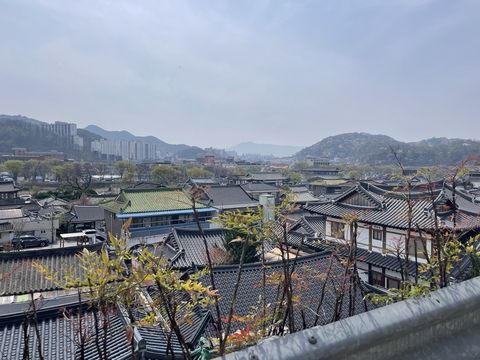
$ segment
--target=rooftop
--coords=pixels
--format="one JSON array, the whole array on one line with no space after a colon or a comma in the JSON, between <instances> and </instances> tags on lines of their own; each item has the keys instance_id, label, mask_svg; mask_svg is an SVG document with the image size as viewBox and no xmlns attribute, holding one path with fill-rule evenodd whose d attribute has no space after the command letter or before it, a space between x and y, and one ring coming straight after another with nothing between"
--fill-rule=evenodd
<instances>
[{"instance_id":1,"label":"rooftop","mask_svg":"<svg viewBox=\"0 0 480 360\"><path fill-rule=\"evenodd\" d=\"M13 181L0 181L0 193L18 192L20 188L16 187Z\"/></svg>"},{"instance_id":2,"label":"rooftop","mask_svg":"<svg viewBox=\"0 0 480 360\"><path fill-rule=\"evenodd\" d=\"M205 188L204 191L208 198L208 204L220 210L236 209L245 208L252 208L258 206L258 201L253 200L245 191L241 186L237 185L231 185L227 186L213 186Z\"/></svg>"},{"instance_id":3,"label":"rooftop","mask_svg":"<svg viewBox=\"0 0 480 360\"><path fill-rule=\"evenodd\" d=\"M173 267L183 269L189 268L193 266L204 266L208 263L202 235L198 230L180 229L174 228L172 232L165 241L165 249L163 249L164 254L168 257ZM214 263L219 263L215 260L220 260L222 264L225 256L225 249L223 244L224 238L224 229L204 229L203 232L208 245L211 256ZM218 254L214 251L218 248ZM218 258L222 255L221 259Z\"/></svg>"},{"instance_id":4,"label":"rooftop","mask_svg":"<svg viewBox=\"0 0 480 360\"><path fill-rule=\"evenodd\" d=\"M7 220L21 218L24 216L23 213L22 209L0 209L0 220Z\"/></svg>"},{"instance_id":5,"label":"rooftop","mask_svg":"<svg viewBox=\"0 0 480 360\"><path fill-rule=\"evenodd\" d=\"M86 222L101 221L105 219L104 210L102 207L93 205L74 205L71 212L75 215L71 221L73 223L81 223Z\"/></svg>"},{"instance_id":6,"label":"rooftop","mask_svg":"<svg viewBox=\"0 0 480 360\"><path fill-rule=\"evenodd\" d=\"M76 314L80 307L76 297L66 296L53 299L42 300L37 306L38 329L41 341L42 352L45 359L54 360L70 360L79 359L80 354L79 347L79 330L81 324L85 333L89 335L85 348L85 358L95 360L100 359L92 337L93 319L93 312L82 304L83 311L82 324ZM25 316L25 312L29 310L29 303L0 305L0 353L3 359L19 360L25 358L23 321ZM127 338L124 321L118 310L113 310L108 315L107 351L109 359L127 360L131 358L131 350ZM40 359L37 344L37 339L34 326L28 325L27 333L29 338L29 358L35 360ZM102 329L99 336L103 339Z\"/></svg>"},{"instance_id":7,"label":"rooftop","mask_svg":"<svg viewBox=\"0 0 480 360\"><path fill-rule=\"evenodd\" d=\"M251 182L247 183L240 186L247 192L281 192L280 188L274 185L261 182L257 183Z\"/></svg>"},{"instance_id":8,"label":"rooftop","mask_svg":"<svg viewBox=\"0 0 480 360\"><path fill-rule=\"evenodd\" d=\"M345 275L345 270L339 261L328 252L324 252L297 258L291 261L292 280L295 294L299 297L294 308L295 327L297 330L330 323L334 317L336 300ZM264 268L261 263L244 264L237 296L235 314L242 316L249 314L252 308L259 305L258 301L262 294L262 281ZM233 294L238 265L229 265L214 267L215 282L220 296L219 306L223 316L227 316ZM355 314L364 312L366 307L370 310L371 306L366 300L364 303L361 287L357 285L354 299ZM275 305L278 300L277 295L278 282L267 281L265 294L267 303ZM267 278L274 278L283 273L283 261L267 263L265 268ZM348 316L349 310L348 292L346 292L343 305L339 310L339 317L344 318ZM242 327L240 323L231 323L234 331ZM209 285L209 277L205 276L202 280L205 284Z\"/></svg>"},{"instance_id":9,"label":"rooftop","mask_svg":"<svg viewBox=\"0 0 480 360\"><path fill-rule=\"evenodd\" d=\"M9 252L0 252L0 296L5 296L25 294L32 292L40 292L56 290L61 288L35 269L32 264L38 262L43 264L52 271L62 274L72 271L77 275L81 274L83 271L77 254L86 247L71 247ZM101 244L85 246L90 250L98 250L101 246Z\"/></svg>"},{"instance_id":10,"label":"rooftop","mask_svg":"<svg viewBox=\"0 0 480 360\"><path fill-rule=\"evenodd\" d=\"M340 218L346 215L355 214L360 222L385 226L402 229L406 229L409 225L408 208L408 202L405 194L397 192L389 191L368 185L368 190L363 184L357 184L331 201L307 205L304 209L317 214ZM432 201L427 193L423 192L411 193L412 217L412 226L424 229L432 229L435 225L432 212ZM480 227L480 206L458 196L456 201L458 210L456 228L460 230ZM445 200L449 200L448 188L435 194L434 203L438 204ZM443 214L443 220L448 220L450 213Z\"/></svg>"},{"instance_id":11,"label":"rooftop","mask_svg":"<svg viewBox=\"0 0 480 360\"><path fill-rule=\"evenodd\" d=\"M285 176L280 173L270 173L264 172L266 173L259 172L261 173L249 173L246 177L245 175L245 179L247 179L255 181L282 181L287 179Z\"/></svg>"},{"instance_id":12,"label":"rooftop","mask_svg":"<svg viewBox=\"0 0 480 360\"><path fill-rule=\"evenodd\" d=\"M157 189L124 189L114 200L101 204L103 208L114 213L118 214L127 213L125 214L156 212L165 212L177 210L191 210L192 206L191 201L187 195L182 191L177 189L172 189L161 188ZM206 206L202 204L197 204L197 208L205 208Z\"/></svg>"}]
</instances>

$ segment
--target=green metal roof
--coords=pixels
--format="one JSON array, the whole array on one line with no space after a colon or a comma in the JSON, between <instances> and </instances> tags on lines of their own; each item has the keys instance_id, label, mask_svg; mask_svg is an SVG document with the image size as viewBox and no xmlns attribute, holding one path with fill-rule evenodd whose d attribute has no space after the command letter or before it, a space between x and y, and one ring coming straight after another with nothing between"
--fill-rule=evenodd
<instances>
[{"instance_id":1,"label":"green metal roof","mask_svg":"<svg viewBox=\"0 0 480 360\"><path fill-rule=\"evenodd\" d=\"M132 213L155 212L178 210L186 210L192 208L191 201L187 195L183 191L176 189L125 189L119 194L116 199L102 204L101 206L105 209L114 213ZM205 205L199 203L195 204L197 208L205 208Z\"/></svg>"}]
</instances>

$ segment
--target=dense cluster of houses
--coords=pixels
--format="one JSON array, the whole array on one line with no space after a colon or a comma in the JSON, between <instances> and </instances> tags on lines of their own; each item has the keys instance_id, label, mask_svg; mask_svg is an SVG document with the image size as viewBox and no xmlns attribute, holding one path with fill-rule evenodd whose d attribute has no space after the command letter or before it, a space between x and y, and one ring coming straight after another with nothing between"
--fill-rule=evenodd
<instances>
[{"instance_id":1,"label":"dense cluster of houses","mask_svg":"<svg viewBox=\"0 0 480 360\"><path fill-rule=\"evenodd\" d=\"M466 241L480 232L480 205L474 187L457 186L443 181L427 185L420 177L407 194L403 182L371 181L356 182L342 179L338 169L318 160L304 174L306 183L288 186L286 177L279 173L254 173L233 178L227 183L214 179L190 179L183 188L172 189L146 183L123 189L114 197L92 205L73 203L54 198L38 200L17 195L20 189L11 181L0 182L0 243L5 249L0 255L0 352L5 359L18 359L25 355L25 337L30 336L31 353L35 353L37 342L50 359L79 359L79 345L75 334L78 318L67 316L80 311L88 323L93 315L86 300L79 304L75 289L65 289L32 267L32 262L40 262L53 271L83 273L78 254L86 248L95 253L108 244L107 234L127 237L129 247L150 246L158 257L165 258L171 268L186 276L207 266L206 242L213 259L213 275L220 299L219 307L222 317L227 317L233 294L237 293L235 314L245 317L261 296L266 296L269 303L273 303L278 289L271 282L264 290L258 286L264 276L270 276L285 267L285 252L295 274L294 286L303 305L295 310L295 327L304 328L320 325L371 309L373 305L364 299L367 292L385 293L390 289L400 287L407 254L413 260L406 264L408 276L412 278L418 275L432 251L432 229L439 226L452 230L461 241ZM266 239L261 251L265 264L255 262L244 266L239 289L234 289L239 265L230 263L225 245L226 230L211 220L223 213L233 211L243 212L280 203L285 198L293 205L284 223L278 225L279 235ZM132 349L140 358L153 359L182 358L182 351L177 338L169 336L168 327L162 320L153 325L136 325L130 334L131 319L120 306L116 306L109 319L108 347L110 359L131 359ZM201 339L211 336L214 323L212 308L194 308L190 321L182 325L185 341L192 350L198 348ZM359 276L353 293L343 295L353 311L338 310L337 284L345 273L346 244L352 244L355 240L355 261ZM12 249L5 245L21 235L33 235L48 239L48 245L41 249ZM449 281L456 282L468 277L469 264L466 258L451 272ZM25 314L31 308L31 297L42 300L36 315L37 326L25 321ZM99 358L92 342L81 348L86 359ZM151 286L139 290L145 298L156 296ZM199 279L206 285L212 285L210 275ZM231 332L241 330L242 325L234 321ZM200 189L193 200L188 189ZM471 173L470 182L475 183L477 173ZM39 329L41 335L39 340L34 333ZM408 249L405 244L407 235L410 239ZM124 225L127 221L130 225L127 232ZM132 345L126 340L133 337ZM288 187L290 195L284 195Z\"/></svg>"}]
</instances>

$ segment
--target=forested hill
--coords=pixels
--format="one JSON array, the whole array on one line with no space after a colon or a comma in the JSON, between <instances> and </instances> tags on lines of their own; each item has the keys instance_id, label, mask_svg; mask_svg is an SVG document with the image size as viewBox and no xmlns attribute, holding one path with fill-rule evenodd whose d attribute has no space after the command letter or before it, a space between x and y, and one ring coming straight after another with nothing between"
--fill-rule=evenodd
<instances>
[{"instance_id":1,"label":"forested hill","mask_svg":"<svg viewBox=\"0 0 480 360\"><path fill-rule=\"evenodd\" d=\"M302 150L296 154L296 158L302 159L307 156L326 157L339 162L358 164L393 164L395 160L392 149L396 152L404 165L411 166L444 165L456 164L472 155L480 156L480 141L460 139L438 138L433 138L415 142L402 142L385 135L374 135L366 133L347 133L328 137Z\"/></svg>"},{"instance_id":2,"label":"forested hill","mask_svg":"<svg viewBox=\"0 0 480 360\"><path fill-rule=\"evenodd\" d=\"M29 151L48 151L55 150L66 154L71 157L88 159L91 155L88 150L81 152L75 151L66 139L42 129L44 122L18 115L13 116L9 115L0 115L0 152L5 153L11 153L13 147L20 147L25 148ZM91 141L100 137L87 131L79 131L79 135L83 137L86 142ZM89 149L88 145L85 149Z\"/></svg>"}]
</instances>

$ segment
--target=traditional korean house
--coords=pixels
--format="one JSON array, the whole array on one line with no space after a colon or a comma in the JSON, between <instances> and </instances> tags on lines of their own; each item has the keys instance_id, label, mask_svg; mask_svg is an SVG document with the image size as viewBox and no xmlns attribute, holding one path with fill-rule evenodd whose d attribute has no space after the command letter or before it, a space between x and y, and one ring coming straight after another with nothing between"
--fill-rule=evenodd
<instances>
[{"instance_id":1,"label":"traditional korean house","mask_svg":"<svg viewBox=\"0 0 480 360\"><path fill-rule=\"evenodd\" d=\"M89 229L103 229L105 226L105 213L103 208L97 205L73 205L71 212L65 216L65 221L68 227L67 231L74 232Z\"/></svg>"},{"instance_id":2,"label":"traditional korean house","mask_svg":"<svg viewBox=\"0 0 480 360\"><path fill-rule=\"evenodd\" d=\"M431 254L432 248L431 233L435 226L434 206L438 217L437 223L456 232L458 237L467 236L480 229L480 208L469 196L454 190L445 183L442 189L435 192L433 200L430 193L412 191L408 202L405 192L398 191L388 191L367 183L359 183L331 201L309 205L304 208L314 214L325 216L325 242L344 243L352 239L353 225L347 225L346 217L354 216L358 225L357 236L357 263L361 277L370 284L388 288L395 288L400 286L401 273L405 254L409 253L408 273L413 277L417 268L411 261L416 258L418 264L426 264L426 254ZM408 249L405 248L405 241L408 228L411 230L411 238ZM409 216L409 202L411 206L411 216Z\"/></svg>"},{"instance_id":3,"label":"traditional korean house","mask_svg":"<svg viewBox=\"0 0 480 360\"><path fill-rule=\"evenodd\" d=\"M216 208L219 212L240 210L241 211L256 208L259 204L257 200L252 199L242 187L238 185L228 185L226 186L208 186L203 188L204 195L205 195L202 201L205 205Z\"/></svg>"},{"instance_id":4,"label":"traditional korean house","mask_svg":"<svg viewBox=\"0 0 480 360\"><path fill-rule=\"evenodd\" d=\"M273 195L277 201L279 198L281 190L278 186L262 182L250 182L245 184L241 185L245 192L252 198L258 200L261 194L266 194Z\"/></svg>"},{"instance_id":5,"label":"traditional korean house","mask_svg":"<svg viewBox=\"0 0 480 360\"><path fill-rule=\"evenodd\" d=\"M128 219L132 219L129 231L132 237L141 237L151 235L168 234L173 227L196 227L191 200L183 191L176 189L158 188L160 189L124 189L114 200L101 204L105 212L106 228L108 232L118 236L121 235L121 230L122 226ZM204 227L209 227L208 220L212 219L217 212L216 208L197 202L196 207L201 223Z\"/></svg>"}]
</instances>

